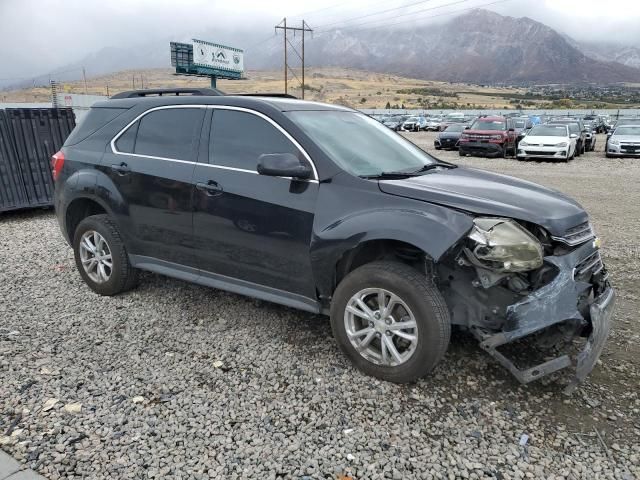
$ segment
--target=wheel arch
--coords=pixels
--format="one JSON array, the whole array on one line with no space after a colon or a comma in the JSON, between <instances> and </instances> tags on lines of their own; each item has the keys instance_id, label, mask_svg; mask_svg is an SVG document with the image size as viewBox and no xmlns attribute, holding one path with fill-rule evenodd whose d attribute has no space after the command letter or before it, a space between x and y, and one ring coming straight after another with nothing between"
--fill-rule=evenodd
<instances>
[{"instance_id":1,"label":"wheel arch","mask_svg":"<svg viewBox=\"0 0 640 480\"><path fill-rule=\"evenodd\" d=\"M420 211L391 209L387 210L377 210L339 221L315 235L311 247L311 255L314 274L319 297L325 303L329 301L340 280L347 274L359 266L394 255L404 262L425 267L425 263L436 264L469 231L473 224L471 217L462 212L444 208L437 208L438 215L429 215L424 210Z\"/></svg>"}]
</instances>

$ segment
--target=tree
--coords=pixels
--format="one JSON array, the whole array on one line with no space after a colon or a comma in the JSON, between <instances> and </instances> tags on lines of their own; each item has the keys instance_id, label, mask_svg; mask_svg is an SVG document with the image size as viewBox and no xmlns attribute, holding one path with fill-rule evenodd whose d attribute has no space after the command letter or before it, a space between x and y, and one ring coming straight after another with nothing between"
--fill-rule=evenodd
<instances>
[{"instance_id":1,"label":"tree","mask_svg":"<svg viewBox=\"0 0 640 480\"><path fill-rule=\"evenodd\" d=\"M360 101L361 105L362 104L366 103L366 98L364 97L362 97Z\"/></svg>"},{"instance_id":2,"label":"tree","mask_svg":"<svg viewBox=\"0 0 640 480\"><path fill-rule=\"evenodd\" d=\"M391 105L390 102L387 102L385 108L386 109L391 109Z\"/></svg>"}]
</instances>

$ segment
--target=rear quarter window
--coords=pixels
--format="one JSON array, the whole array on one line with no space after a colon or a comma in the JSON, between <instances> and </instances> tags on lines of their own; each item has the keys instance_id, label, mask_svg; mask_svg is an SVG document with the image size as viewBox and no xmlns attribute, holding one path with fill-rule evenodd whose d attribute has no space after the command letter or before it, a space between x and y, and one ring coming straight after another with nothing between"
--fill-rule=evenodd
<instances>
[{"instance_id":1,"label":"rear quarter window","mask_svg":"<svg viewBox=\"0 0 640 480\"><path fill-rule=\"evenodd\" d=\"M112 121L127 110L126 108L98 108L92 107L84 118L74 129L66 140L65 145L74 145L79 143L87 138L107 124Z\"/></svg>"}]
</instances>

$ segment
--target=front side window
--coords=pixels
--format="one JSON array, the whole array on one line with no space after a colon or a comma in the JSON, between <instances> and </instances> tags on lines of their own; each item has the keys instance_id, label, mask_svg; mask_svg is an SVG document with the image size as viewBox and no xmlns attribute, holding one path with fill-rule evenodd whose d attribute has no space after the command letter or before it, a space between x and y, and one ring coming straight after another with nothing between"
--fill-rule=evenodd
<instances>
[{"instance_id":1,"label":"front side window","mask_svg":"<svg viewBox=\"0 0 640 480\"><path fill-rule=\"evenodd\" d=\"M285 135L269 122L258 116L247 112L231 110L215 109L213 115L212 129L210 138L209 153L210 163L217 165L256 171L259 157L264 154L289 153L296 155L301 162L306 162L300 151Z\"/></svg>"},{"instance_id":2,"label":"front side window","mask_svg":"<svg viewBox=\"0 0 640 480\"><path fill-rule=\"evenodd\" d=\"M426 165L436 163L433 158L401 136L363 114L347 111L326 111L294 111L286 113L317 145L333 161L344 170L358 176L378 175L383 172L414 171Z\"/></svg>"},{"instance_id":3,"label":"front side window","mask_svg":"<svg viewBox=\"0 0 640 480\"><path fill-rule=\"evenodd\" d=\"M193 145L199 136L201 125L205 110L201 108L170 108L151 111L131 126L116 140L116 147L119 152L172 159L183 160L193 160Z\"/></svg>"}]
</instances>

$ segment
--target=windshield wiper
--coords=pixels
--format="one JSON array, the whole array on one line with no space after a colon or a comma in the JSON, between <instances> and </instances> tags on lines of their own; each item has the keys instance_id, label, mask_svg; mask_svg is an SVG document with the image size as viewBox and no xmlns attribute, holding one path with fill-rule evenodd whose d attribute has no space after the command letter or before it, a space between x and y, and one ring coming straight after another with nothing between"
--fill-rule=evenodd
<instances>
[{"instance_id":1,"label":"windshield wiper","mask_svg":"<svg viewBox=\"0 0 640 480\"><path fill-rule=\"evenodd\" d=\"M408 172L398 171L396 172L392 171L387 172L381 172L377 174L364 175L360 175L360 178L369 179L401 179L416 176L415 172Z\"/></svg>"},{"instance_id":2,"label":"windshield wiper","mask_svg":"<svg viewBox=\"0 0 640 480\"><path fill-rule=\"evenodd\" d=\"M365 175L360 175L361 178L370 179L399 179L419 176L424 173L439 167L450 168L457 168L457 165L452 164L445 162L434 162L436 163L427 164L414 171L393 171L381 172L377 174Z\"/></svg>"},{"instance_id":3,"label":"windshield wiper","mask_svg":"<svg viewBox=\"0 0 640 480\"><path fill-rule=\"evenodd\" d=\"M416 170L410 173L413 174L418 174L426 172L435 169L439 167L448 168L450 169L457 168L457 165L456 165L446 162L439 161L434 163L424 165L417 170Z\"/></svg>"}]
</instances>

